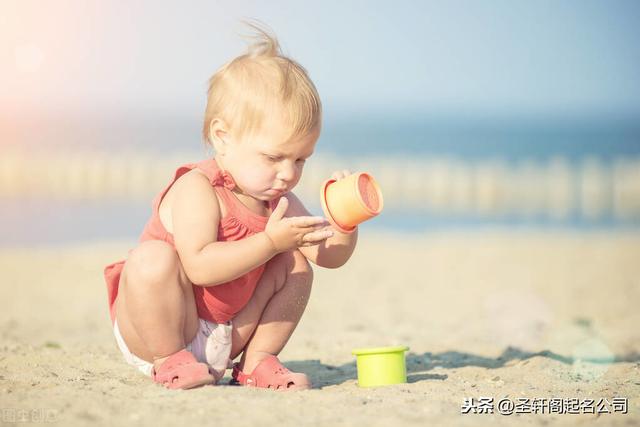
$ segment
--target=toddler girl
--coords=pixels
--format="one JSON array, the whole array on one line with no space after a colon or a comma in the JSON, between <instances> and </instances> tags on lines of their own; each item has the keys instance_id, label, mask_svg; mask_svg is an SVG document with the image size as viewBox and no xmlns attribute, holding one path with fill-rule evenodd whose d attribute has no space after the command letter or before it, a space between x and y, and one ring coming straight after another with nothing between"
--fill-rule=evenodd
<instances>
[{"instance_id":1,"label":"toddler girl","mask_svg":"<svg viewBox=\"0 0 640 427\"><path fill-rule=\"evenodd\" d=\"M126 361L168 388L190 388L219 381L228 367L233 367L232 384L287 390L308 388L312 385L305 374L289 372L277 358L299 321L308 301L313 277L309 261L323 267L336 268L347 262L355 247L358 232L344 234L330 227L324 218L311 215L291 191L299 181L305 162L312 156L321 128L321 105L317 90L302 66L282 54L275 37L256 26L257 36L247 54L239 56L219 69L210 80L203 132L205 141L213 146L216 157L179 167L170 184L154 199L152 214L141 235L139 245L130 251L126 259L105 267L111 318L117 343ZM348 175L349 171L336 171L331 177L338 180ZM239 362L231 366L231 361L241 355Z\"/></svg>"}]
</instances>

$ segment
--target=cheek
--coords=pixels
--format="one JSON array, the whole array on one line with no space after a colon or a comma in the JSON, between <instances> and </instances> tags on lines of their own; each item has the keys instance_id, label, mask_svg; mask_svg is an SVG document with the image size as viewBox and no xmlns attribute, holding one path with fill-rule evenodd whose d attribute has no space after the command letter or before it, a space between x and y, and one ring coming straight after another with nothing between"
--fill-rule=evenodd
<instances>
[{"instance_id":1,"label":"cheek","mask_svg":"<svg viewBox=\"0 0 640 427\"><path fill-rule=\"evenodd\" d=\"M300 179L302 175L304 169L304 165L302 166L300 166L296 167L296 171L294 181L297 183Z\"/></svg>"},{"instance_id":2,"label":"cheek","mask_svg":"<svg viewBox=\"0 0 640 427\"><path fill-rule=\"evenodd\" d=\"M243 175L243 181L245 181L246 187L254 189L261 190L266 187L270 187L275 180L276 175L276 171L271 168L265 166L257 163L245 168Z\"/></svg>"}]
</instances>

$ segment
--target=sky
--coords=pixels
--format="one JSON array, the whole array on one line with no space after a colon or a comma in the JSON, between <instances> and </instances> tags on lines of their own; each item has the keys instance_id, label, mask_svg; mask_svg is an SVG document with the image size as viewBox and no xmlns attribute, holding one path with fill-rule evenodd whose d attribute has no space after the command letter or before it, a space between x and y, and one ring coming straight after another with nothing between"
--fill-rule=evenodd
<instances>
[{"instance_id":1,"label":"sky","mask_svg":"<svg viewBox=\"0 0 640 427\"><path fill-rule=\"evenodd\" d=\"M78 116L95 115L161 114L171 117L191 117L203 115L208 77L221 65L245 51L246 43L240 35L247 32L240 21L247 18L258 19L273 28L286 52L305 66L319 89L327 115L370 112L397 113L420 111L459 114L603 114L640 116L640 1L547 0L533 1L514 0L390 1L178 1L0 0L0 118L41 114Z\"/></svg>"}]
</instances>

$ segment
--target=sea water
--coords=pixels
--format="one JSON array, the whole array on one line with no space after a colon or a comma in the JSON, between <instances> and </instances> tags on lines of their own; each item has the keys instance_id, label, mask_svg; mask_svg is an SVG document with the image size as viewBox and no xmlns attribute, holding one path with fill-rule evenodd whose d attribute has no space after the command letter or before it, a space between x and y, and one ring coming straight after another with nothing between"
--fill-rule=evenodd
<instances>
[{"instance_id":1,"label":"sea water","mask_svg":"<svg viewBox=\"0 0 640 427\"><path fill-rule=\"evenodd\" d=\"M429 159L446 158L471 166L487 160L497 159L514 168L526 163L543 165L555 158L561 158L570 166L579 167L586 158L595 159L607 169L620 161L640 159L640 121L633 118L582 119L518 118L497 120L426 117L418 115L400 118L381 115L355 115L326 119L316 154L341 158L343 163L366 164L367 158L410 159L414 162L428 164ZM120 199L98 200L61 200L53 198L14 197L2 200L0 213L0 246L46 244L111 239L136 239L150 213L151 200ZM382 214L362 225L363 230L382 229L395 232L436 231L447 229L475 229L485 227L565 228L580 230L603 229L634 229L640 227L640 218L636 215L620 218L609 213L592 219L575 211L558 219L544 214L522 215L515 213L487 217L472 211L441 213L386 209ZM155 123L142 120L118 128L117 124L103 124L105 129L96 130L67 127L65 133L57 133L55 144L60 146L87 145L96 149L114 151L136 148L162 153L181 147L198 149L201 145L199 122L193 120ZM311 202L309 207L314 213L321 214L317 203ZM25 146L33 142L28 137ZM110 133L106 129L117 129Z\"/></svg>"}]
</instances>

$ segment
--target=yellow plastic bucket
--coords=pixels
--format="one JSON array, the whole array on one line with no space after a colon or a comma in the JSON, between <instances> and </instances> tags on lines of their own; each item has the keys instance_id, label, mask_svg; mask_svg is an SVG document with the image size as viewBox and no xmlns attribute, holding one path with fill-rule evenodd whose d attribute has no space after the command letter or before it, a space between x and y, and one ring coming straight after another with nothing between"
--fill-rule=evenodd
<instances>
[{"instance_id":1,"label":"yellow plastic bucket","mask_svg":"<svg viewBox=\"0 0 640 427\"><path fill-rule=\"evenodd\" d=\"M407 379L406 372L405 352L410 348L406 346L395 346L393 347L365 348L352 350L352 354L356 355L358 383L359 387L372 387L396 384L406 383Z\"/></svg>"}]
</instances>

